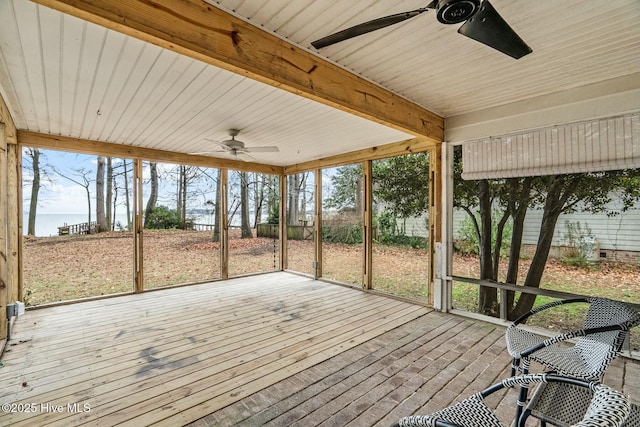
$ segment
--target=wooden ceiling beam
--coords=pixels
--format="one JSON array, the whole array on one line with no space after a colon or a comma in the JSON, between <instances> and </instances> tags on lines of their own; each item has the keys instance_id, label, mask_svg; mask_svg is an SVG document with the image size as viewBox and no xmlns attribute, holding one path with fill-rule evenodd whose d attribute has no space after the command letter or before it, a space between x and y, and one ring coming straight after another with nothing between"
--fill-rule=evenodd
<instances>
[{"instance_id":1,"label":"wooden ceiling beam","mask_svg":"<svg viewBox=\"0 0 640 427\"><path fill-rule=\"evenodd\" d=\"M131 159L136 158L149 161L182 164L204 167L229 169L241 171L262 173L278 175L282 175L283 167L250 162L246 162L220 158L167 151L91 140L45 134L18 130L18 144L34 148L58 150L93 155L127 158Z\"/></svg>"},{"instance_id":2,"label":"wooden ceiling beam","mask_svg":"<svg viewBox=\"0 0 640 427\"><path fill-rule=\"evenodd\" d=\"M354 151L307 162L292 165L284 167L284 174L287 175L299 173L317 169L334 167L363 162L367 160L376 160L409 154L423 152L435 148L438 144L428 140L417 138L413 138L408 140L398 142Z\"/></svg>"},{"instance_id":3,"label":"wooden ceiling beam","mask_svg":"<svg viewBox=\"0 0 640 427\"><path fill-rule=\"evenodd\" d=\"M444 121L442 117L410 101L321 58L306 50L277 37L201 0L33 0L40 4L160 46L179 53L317 101L333 107L411 134L437 142L442 142L444 137Z\"/></svg>"}]
</instances>

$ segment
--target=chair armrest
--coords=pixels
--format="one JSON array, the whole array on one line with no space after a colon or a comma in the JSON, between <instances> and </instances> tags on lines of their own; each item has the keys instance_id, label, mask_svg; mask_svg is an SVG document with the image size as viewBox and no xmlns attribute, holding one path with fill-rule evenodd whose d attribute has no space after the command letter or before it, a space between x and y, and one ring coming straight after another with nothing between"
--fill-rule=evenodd
<instances>
[{"instance_id":1,"label":"chair armrest","mask_svg":"<svg viewBox=\"0 0 640 427\"><path fill-rule=\"evenodd\" d=\"M570 299L554 301L534 308L528 312L519 317L513 322L511 326L514 326L523 323L527 319L533 315L545 310L562 305L576 303L588 303L592 300L588 298L573 298L575 299Z\"/></svg>"},{"instance_id":2,"label":"chair armrest","mask_svg":"<svg viewBox=\"0 0 640 427\"><path fill-rule=\"evenodd\" d=\"M573 338L585 336L598 333L607 332L618 330L628 330L628 329L619 324L618 324L601 327L582 329L573 331L552 337L543 341L539 344L521 352L519 357L526 357L541 349L557 343L567 341Z\"/></svg>"}]
</instances>

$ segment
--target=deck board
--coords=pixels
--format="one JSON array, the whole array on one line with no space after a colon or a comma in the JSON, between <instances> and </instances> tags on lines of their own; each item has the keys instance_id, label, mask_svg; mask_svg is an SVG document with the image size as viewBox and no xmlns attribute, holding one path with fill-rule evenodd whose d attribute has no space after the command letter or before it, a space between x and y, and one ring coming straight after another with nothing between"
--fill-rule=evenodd
<instances>
[{"instance_id":1,"label":"deck board","mask_svg":"<svg viewBox=\"0 0 640 427\"><path fill-rule=\"evenodd\" d=\"M27 402L38 405L34 414L0 413L0 425L75 425L242 426L385 426L405 415L435 411L480 390L508 375L509 358L505 350L504 327L439 312L416 305L283 272L29 311L18 320L0 370L0 403ZM637 399L640 363L626 359L613 362L604 381ZM495 397L493 404L507 421L514 411L515 395L503 393ZM90 404L91 411L69 414L67 404ZM39 405L63 405L62 413Z\"/></svg>"},{"instance_id":2,"label":"deck board","mask_svg":"<svg viewBox=\"0 0 640 427\"><path fill-rule=\"evenodd\" d=\"M62 412L40 411L34 414L0 414L0 425L79 425L83 423L102 425L187 424L393 329L428 313L426 308L312 280L291 274L281 273L83 303L28 312L16 325L10 350L3 357L4 368L0 371L1 400L42 403L65 407ZM68 404L90 405L90 411L73 415L66 410Z\"/></svg>"}]
</instances>

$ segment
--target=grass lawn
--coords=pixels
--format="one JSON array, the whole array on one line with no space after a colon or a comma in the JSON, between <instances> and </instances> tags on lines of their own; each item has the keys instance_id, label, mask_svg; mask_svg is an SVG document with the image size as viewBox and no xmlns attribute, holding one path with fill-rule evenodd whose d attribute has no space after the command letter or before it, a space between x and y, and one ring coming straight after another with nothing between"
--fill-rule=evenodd
<instances>
[{"instance_id":1,"label":"grass lawn","mask_svg":"<svg viewBox=\"0 0 640 427\"><path fill-rule=\"evenodd\" d=\"M32 305L129 291L133 290L133 235L129 232L115 232L86 236L61 236L41 238L25 237L23 258L25 298L27 304ZM173 284L205 281L220 278L220 252L218 243L212 242L210 231L145 230L143 253L145 287L149 288ZM604 263L591 267L567 267L557 260L550 260L546 266L541 288L610 298L636 303L640 302L640 265ZM375 289L419 299L425 299L427 290L428 254L426 250L375 244L373 250L373 281ZM231 235L229 245L229 272L230 276L276 270L279 261L278 243L272 239L260 238L244 239ZM349 283L360 284L362 272L362 248L358 245L333 244L323 244L324 276ZM288 241L290 268L310 273L313 254L313 241ZM585 309L563 308L539 322L545 326L560 330L574 329L581 321ZM454 308L476 312L478 286L455 281L453 292ZM454 255L454 275L474 278L479 277L479 263L475 257ZM527 271L529 261L521 260L521 277ZM536 306L548 302L549 298L537 297ZM636 328L634 342L637 347L640 340ZM501 265L501 271L506 271L506 265Z\"/></svg>"}]
</instances>

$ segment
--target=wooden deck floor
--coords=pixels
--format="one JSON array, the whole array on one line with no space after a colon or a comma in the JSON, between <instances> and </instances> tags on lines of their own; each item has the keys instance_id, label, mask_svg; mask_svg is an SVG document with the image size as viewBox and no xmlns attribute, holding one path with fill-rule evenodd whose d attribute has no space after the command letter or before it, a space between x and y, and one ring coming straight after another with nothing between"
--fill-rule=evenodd
<instances>
[{"instance_id":1,"label":"wooden deck floor","mask_svg":"<svg viewBox=\"0 0 640 427\"><path fill-rule=\"evenodd\" d=\"M0 412L0 425L168 425L315 426L359 426L388 425L398 417L417 412L430 412L481 389L505 376L509 359L505 351L503 327L431 311L426 308L285 273L265 275L31 311L18 320L0 370L0 403L12 405L21 412ZM605 381L637 398L639 394L640 363L622 359L610 367ZM514 394L497 396L494 403L507 419L514 406Z\"/></svg>"}]
</instances>

